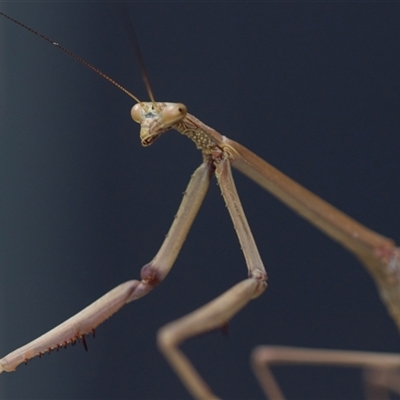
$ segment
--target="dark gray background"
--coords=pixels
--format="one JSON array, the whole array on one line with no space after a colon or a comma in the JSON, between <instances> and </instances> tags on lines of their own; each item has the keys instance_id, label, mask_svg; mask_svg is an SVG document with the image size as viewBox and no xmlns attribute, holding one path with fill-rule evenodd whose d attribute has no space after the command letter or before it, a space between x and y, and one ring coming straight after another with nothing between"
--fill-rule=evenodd
<instances>
[{"instance_id":1,"label":"dark gray background","mask_svg":"<svg viewBox=\"0 0 400 400\"><path fill-rule=\"evenodd\" d=\"M400 77L399 71L400 5L396 3L130 3L130 7L157 101L184 101L190 112L225 135L244 144L285 173L368 226L398 241L400 237L399 187ZM118 284L139 277L140 267L151 259L165 236L190 176L202 159L191 142L175 132L168 133L150 148L141 148L138 126L130 120L131 99L63 53L1 18L1 147L1 355L5 354L58 324ZM227 338L218 331L189 341L183 348L218 395L228 399L263 398L247 362L254 345L268 344L392 352L400 351L399 334L379 299L369 275L353 257L240 174L235 174L238 190L269 275L269 289L231 321ZM98 398L166 399L190 397L155 347L156 330L164 324L204 304L246 276L245 262L217 186L213 184L180 256L166 281L148 296L127 306L98 329L96 339L88 339L89 353L78 346L30 362L13 373L0 375L1 397L13 399ZM0 9L52 38L99 67L144 100L148 98L126 35L106 3L1 3ZM280 381L288 398L361 398L362 394L358 371L331 368L277 368Z\"/></svg>"}]
</instances>

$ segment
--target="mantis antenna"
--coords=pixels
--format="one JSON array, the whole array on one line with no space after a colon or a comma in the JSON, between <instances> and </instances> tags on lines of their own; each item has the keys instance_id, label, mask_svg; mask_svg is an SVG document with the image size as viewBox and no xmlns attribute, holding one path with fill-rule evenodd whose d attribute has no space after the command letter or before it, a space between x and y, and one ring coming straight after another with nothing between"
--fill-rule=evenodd
<instances>
[{"instance_id":1,"label":"mantis antenna","mask_svg":"<svg viewBox=\"0 0 400 400\"><path fill-rule=\"evenodd\" d=\"M129 41L132 48L134 52L140 68L142 77L147 91L153 105L157 111L160 111L160 108L156 102L152 91L150 83L149 78L140 46L138 38L131 19L129 17L129 11L125 3L118 3L114 5L114 6L119 18L122 22L128 35Z\"/></svg>"},{"instance_id":2,"label":"mantis antenna","mask_svg":"<svg viewBox=\"0 0 400 400\"><path fill-rule=\"evenodd\" d=\"M53 45L68 55L93 71L111 83L132 98L138 103L142 104L142 102L134 95L120 84L97 68L88 62L71 51L62 46L58 43L53 41L49 38L20 22L7 15L0 11L0 14L9 20L25 29L49 43ZM153 102L154 102L153 96L150 90L149 95ZM147 73L145 78L144 76L145 84L147 81ZM146 86L149 91L149 86L146 85ZM142 74L143 72L143 66L142 68Z\"/></svg>"}]
</instances>

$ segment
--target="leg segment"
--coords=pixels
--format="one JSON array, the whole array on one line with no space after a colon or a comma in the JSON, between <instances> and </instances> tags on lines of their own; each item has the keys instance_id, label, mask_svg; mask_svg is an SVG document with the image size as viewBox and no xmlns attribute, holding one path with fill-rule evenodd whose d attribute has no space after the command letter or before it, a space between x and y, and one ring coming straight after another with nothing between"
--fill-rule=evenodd
<instances>
[{"instance_id":1,"label":"leg segment","mask_svg":"<svg viewBox=\"0 0 400 400\"><path fill-rule=\"evenodd\" d=\"M284 400L284 396L276 380L273 375L270 367L275 364L280 365L288 364L293 365L325 365L345 367L356 367L365 369L370 372L364 375L366 383L366 393L368 399L385 398L388 389L400 394L400 386L398 382L400 366L400 355L368 352L315 349L306 349L290 347L272 346L259 346L253 350L251 359L253 370L258 379L261 386L269 399L280 400ZM379 397L374 396L379 393Z\"/></svg>"},{"instance_id":2,"label":"leg segment","mask_svg":"<svg viewBox=\"0 0 400 400\"><path fill-rule=\"evenodd\" d=\"M0 373L4 371L14 371L18 365L30 359L80 340L84 341L84 335L94 332L95 328L115 313L127 303L137 299L147 294L166 277L177 257L207 191L212 173L212 167L207 163L203 163L194 173L190 181L172 225L159 251L153 260L142 268L141 275L142 281L131 280L116 287L80 312L48 332L24 346L12 352L0 360Z\"/></svg>"},{"instance_id":3,"label":"leg segment","mask_svg":"<svg viewBox=\"0 0 400 400\"><path fill-rule=\"evenodd\" d=\"M226 159L224 159L217 165L216 174L221 190L223 196L235 228L246 262L248 268L249 276L264 281L267 279L266 272L248 223L237 192L232 175L230 161Z\"/></svg>"},{"instance_id":4,"label":"leg segment","mask_svg":"<svg viewBox=\"0 0 400 400\"><path fill-rule=\"evenodd\" d=\"M183 342L187 339L223 326L251 300L261 294L265 289L265 284L252 278L249 278L237 284L215 299L197 310L185 316L166 325L159 330L158 337L158 344L160 349L163 353L192 396L197 399L215 399L218 397L213 394L211 390L195 369L191 363L178 347Z\"/></svg>"},{"instance_id":5,"label":"leg segment","mask_svg":"<svg viewBox=\"0 0 400 400\"><path fill-rule=\"evenodd\" d=\"M195 311L161 328L158 335L158 345L165 356L192 396L198 399L213 399L217 398L195 369L189 360L178 348L179 344L189 338L220 327L226 323L252 299L260 295L266 289L266 274L251 232L241 205L231 174L230 164L228 160L224 160L216 167L216 175L239 238L249 271L249 278L240 282L214 300Z\"/></svg>"}]
</instances>

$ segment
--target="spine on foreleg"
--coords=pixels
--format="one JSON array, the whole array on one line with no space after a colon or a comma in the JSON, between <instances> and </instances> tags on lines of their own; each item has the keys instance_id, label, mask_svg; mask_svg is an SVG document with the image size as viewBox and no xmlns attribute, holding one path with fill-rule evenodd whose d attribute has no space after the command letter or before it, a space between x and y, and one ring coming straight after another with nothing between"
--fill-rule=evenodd
<instances>
[{"instance_id":1,"label":"spine on foreleg","mask_svg":"<svg viewBox=\"0 0 400 400\"><path fill-rule=\"evenodd\" d=\"M92 333L94 337L94 329L115 313L128 301L140 282L136 280L132 280L124 283L116 287L80 312L48 332L22 347L12 352L0 360L0 373L4 371L9 372L14 371L20 363L25 363L32 358L53 350L57 350L70 344L74 344L81 339L86 350L87 349L85 335Z\"/></svg>"}]
</instances>

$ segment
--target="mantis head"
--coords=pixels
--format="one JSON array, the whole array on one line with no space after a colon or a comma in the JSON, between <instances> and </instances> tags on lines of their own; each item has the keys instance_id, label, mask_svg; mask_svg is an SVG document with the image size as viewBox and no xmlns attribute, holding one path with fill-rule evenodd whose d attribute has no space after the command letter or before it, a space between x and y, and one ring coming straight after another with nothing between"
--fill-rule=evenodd
<instances>
[{"instance_id":1,"label":"mantis head","mask_svg":"<svg viewBox=\"0 0 400 400\"><path fill-rule=\"evenodd\" d=\"M134 105L131 110L131 116L133 120L141 125L140 135L142 146L150 146L161 134L172 128L176 124L184 119L187 113L187 109L185 105L181 103L167 103L145 102L141 102Z\"/></svg>"}]
</instances>

